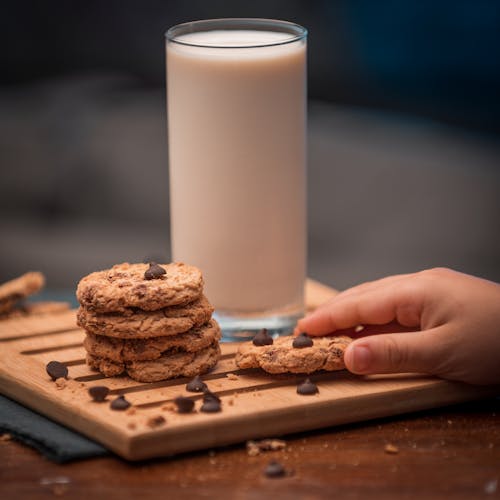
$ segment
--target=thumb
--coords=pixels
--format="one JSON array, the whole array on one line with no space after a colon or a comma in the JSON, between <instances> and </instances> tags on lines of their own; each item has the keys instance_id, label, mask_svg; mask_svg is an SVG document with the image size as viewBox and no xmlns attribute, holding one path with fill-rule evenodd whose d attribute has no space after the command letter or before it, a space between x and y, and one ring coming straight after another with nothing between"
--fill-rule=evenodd
<instances>
[{"instance_id":1,"label":"thumb","mask_svg":"<svg viewBox=\"0 0 500 500\"><path fill-rule=\"evenodd\" d=\"M347 369L353 373L361 374L412 372L433 374L437 374L440 365L444 362L446 354L445 347L439 339L443 337L438 331L443 327L439 327L431 330L407 333L382 334L366 337L353 341L347 348L344 355L344 359Z\"/></svg>"}]
</instances>

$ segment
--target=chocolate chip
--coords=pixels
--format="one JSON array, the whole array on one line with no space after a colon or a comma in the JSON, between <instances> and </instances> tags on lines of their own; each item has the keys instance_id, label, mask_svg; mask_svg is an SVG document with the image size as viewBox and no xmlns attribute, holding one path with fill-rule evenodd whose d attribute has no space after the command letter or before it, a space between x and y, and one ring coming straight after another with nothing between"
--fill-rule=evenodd
<instances>
[{"instance_id":1,"label":"chocolate chip","mask_svg":"<svg viewBox=\"0 0 500 500\"><path fill-rule=\"evenodd\" d=\"M220 403L221 400L219 396L212 392L207 388L203 390L204 394L203 398L205 402L209 400L214 400Z\"/></svg>"},{"instance_id":2,"label":"chocolate chip","mask_svg":"<svg viewBox=\"0 0 500 500\"><path fill-rule=\"evenodd\" d=\"M167 273L165 269L154 262L150 262L152 263L149 263L149 269L145 271L144 275L144 279L148 280L157 279L162 278L160 277Z\"/></svg>"},{"instance_id":3,"label":"chocolate chip","mask_svg":"<svg viewBox=\"0 0 500 500\"><path fill-rule=\"evenodd\" d=\"M309 347L313 346L313 340L306 334L308 333L301 333L296 337L294 339L292 345L295 348L302 348Z\"/></svg>"},{"instance_id":4,"label":"chocolate chip","mask_svg":"<svg viewBox=\"0 0 500 500\"><path fill-rule=\"evenodd\" d=\"M268 329L264 328L258 332L254 337L252 342L255 346L259 346L272 345L273 341L272 337L268 334Z\"/></svg>"},{"instance_id":5,"label":"chocolate chip","mask_svg":"<svg viewBox=\"0 0 500 500\"><path fill-rule=\"evenodd\" d=\"M319 392L318 388L308 377L306 380L299 384L298 383L297 389L297 393L303 395L311 395L315 394Z\"/></svg>"},{"instance_id":6,"label":"chocolate chip","mask_svg":"<svg viewBox=\"0 0 500 500\"><path fill-rule=\"evenodd\" d=\"M105 386L93 386L88 389L88 392L92 399L97 402L101 402L105 400L109 392L109 388Z\"/></svg>"},{"instance_id":7,"label":"chocolate chip","mask_svg":"<svg viewBox=\"0 0 500 500\"><path fill-rule=\"evenodd\" d=\"M180 396L179 396L174 399L174 402L177 407L177 412L180 413L184 414L185 413L189 413L193 410L194 406L194 402L191 398Z\"/></svg>"},{"instance_id":8,"label":"chocolate chip","mask_svg":"<svg viewBox=\"0 0 500 500\"><path fill-rule=\"evenodd\" d=\"M271 478L277 478L284 477L286 472L284 466L280 463L276 461L270 461L264 470L264 473L266 477Z\"/></svg>"},{"instance_id":9,"label":"chocolate chip","mask_svg":"<svg viewBox=\"0 0 500 500\"><path fill-rule=\"evenodd\" d=\"M57 361L50 361L46 366L46 372L54 381L59 378L67 378L68 374L68 369L64 364Z\"/></svg>"},{"instance_id":10,"label":"chocolate chip","mask_svg":"<svg viewBox=\"0 0 500 500\"><path fill-rule=\"evenodd\" d=\"M220 402L215 399L210 398L207 400L205 400L200 408L200 411L205 412L212 413L221 411L221 406Z\"/></svg>"},{"instance_id":11,"label":"chocolate chip","mask_svg":"<svg viewBox=\"0 0 500 500\"><path fill-rule=\"evenodd\" d=\"M203 391L208 389L206 384L203 382L199 376L195 376L186 386L186 390L190 392L203 392Z\"/></svg>"},{"instance_id":12,"label":"chocolate chip","mask_svg":"<svg viewBox=\"0 0 500 500\"><path fill-rule=\"evenodd\" d=\"M209 413L221 411L221 400L216 394L207 389L204 392L203 399L203 403L200 409L203 412L209 412Z\"/></svg>"},{"instance_id":13,"label":"chocolate chip","mask_svg":"<svg viewBox=\"0 0 500 500\"><path fill-rule=\"evenodd\" d=\"M128 409L131 405L131 403L125 399L125 398L122 394L115 399L111 402L110 407L113 410L122 411Z\"/></svg>"}]
</instances>

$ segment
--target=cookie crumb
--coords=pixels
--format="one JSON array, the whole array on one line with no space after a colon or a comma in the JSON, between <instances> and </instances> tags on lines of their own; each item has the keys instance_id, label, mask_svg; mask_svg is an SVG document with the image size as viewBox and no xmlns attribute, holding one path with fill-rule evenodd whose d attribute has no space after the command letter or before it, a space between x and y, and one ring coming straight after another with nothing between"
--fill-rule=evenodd
<instances>
[{"instance_id":1,"label":"cookie crumb","mask_svg":"<svg viewBox=\"0 0 500 500\"><path fill-rule=\"evenodd\" d=\"M66 493L69 489L69 485L71 482L71 478L64 476L57 476L55 477L42 477L39 482L40 486L46 486L50 487L51 492L56 496L60 496Z\"/></svg>"},{"instance_id":2,"label":"cookie crumb","mask_svg":"<svg viewBox=\"0 0 500 500\"><path fill-rule=\"evenodd\" d=\"M234 380L233 381L239 380L239 379L238 375L237 375L233 373L228 373L227 375L226 373L226 377L230 380Z\"/></svg>"},{"instance_id":3,"label":"cookie crumb","mask_svg":"<svg viewBox=\"0 0 500 500\"><path fill-rule=\"evenodd\" d=\"M67 485L65 484L56 484L52 486L52 493L56 496L61 496L65 494L68 490L69 489Z\"/></svg>"},{"instance_id":4,"label":"cookie crumb","mask_svg":"<svg viewBox=\"0 0 500 500\"><path fill-rule=\"evenodd\" d=\"M66 386L66 379L62 377L55 379L55 384L57 389L60 390L64 389Z\"/></svg>"},{"instance_id":5,"label":"cookie crumb","mask_svg":"<svg viewBox=\"0 0 500 500\"><path fill-rule=\"evenodd\" d=\"M234 399L230 398L227 400L227 404L230 406L233 406L234 404Z\"/></svg>"},{"instance_id":6,"label":"cookie crumb","mask_svg":"<svg viewBox=\"0 0 500 500\"><path fill-rule=\"evenodd\" d=\"M247 455L250 456L256 456L260 454L260 450L256 443L252 441L247 441L246 445Z\"/></svg>"},{"instance_id":7,"label":"cookie crumb","mask_svg":"<svg viewBox=\"0 0 500 500\"><path fill-rule=\"evenodd\" d=\"M165 404L161 407L162 412L163 411L172 411L172 412L176 411L176 405L172 402L170 402Z\"/></svg>"},{"instance_id":8,"label":"cookie crumb","mask_svg":"<svg viewBox=\"0 0 500 500\"><path fill-rule=\"evenodd\" d=\"M135 430L137 427L137 426L136 422L132 421L131 421L129 422L128 422L126 426L127 426L127 428L131 430Z\"/></svg>"},{"instance_id":9,"label":"cookie crumb","mask_svg":"<svg viewBox=\"0 0 500 500\"><path fill-rule=\"evenodd\" d=\"M137 412L136 408L134 407L129 407L125 412L125 414L131 416L136 414Z\"/></svg>"},{"instance_id":10,"label":"cookie crumb","mask_svg":"<svg viewBox=\"0 0 500 500\"><path fill-rule=\"evenodd\" d=\"M399 449L398 447L394 445L389 443L390 444L386 444L384 448L385 453L390 454L397 454L399 453Z\"/></svg>"},{"instance_id":11,"label":"cookie crumb","mask_svg":"<svg viewBox=\"0 0 500 500\"><path fill-rule=\"evenodd\" d=\"M365 327L362 325L358 325L356 326L354 331L357 333L358 333L364 330Z\"/></svg>"},{"instance_id":12,"label":"cookie crumb","mask_svg":"<svg viewBox=\"0 0 500 500\"><path fill-rule=\"evenodd\" d=\"M2 442L6 442L12 440L12 435L8 433L5 433L0 435L0 441Z\"/></svg>"},{"instance_id":13,"label":"cookie crumb","mask_svg":"<svg viewBox=\"0 0 500 500\"><path fill-rule=\"evenodd\" d=\"M72 481L69 477L63 476L56 476L54 477L42 477L39 482L40 485L45 486L49 486L55 484L68 484Z\"/></svg>"},{"instance_id":14,"label":"cookie crumb","mask_svg":"<svg viewBox=\"0 0 500 500\"><path fill-rule=\"evenodd\" d=\"M487 494L491 494L489 495L496 493L498 485L498 480L496 479L489 481L484 485L484 492Z\"/></svg>"},{"instance_id":15,"label":"cookie crumb","mask_svg":"<svg viewBox=\"0 0 500 500\"><path fill-rule=\"evenodd\" d=\"M166 423L166 421L164 417L160 415L158 415L149 418L146 423L150 428L154 428L162 426Z\"/></svg>"},{"instance_id":16,"label":"cookie crumb","mask_svg":"<svg viewBox=\"0 0 500 500\"><path fill-rule=\"evenodd\" d=\"M282 450L286 448L286 442L282 440L276 439L266 439L259 441L255 441L249 440L246 444L247 452L248 456L258 456L261 452Z\"/></svg>"}]
</instances>

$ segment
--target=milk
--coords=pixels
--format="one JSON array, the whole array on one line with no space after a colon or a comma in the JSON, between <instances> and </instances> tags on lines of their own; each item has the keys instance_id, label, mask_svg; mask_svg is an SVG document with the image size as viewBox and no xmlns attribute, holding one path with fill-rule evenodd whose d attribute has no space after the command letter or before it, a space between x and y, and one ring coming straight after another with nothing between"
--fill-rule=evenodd
<instances>
[{"instance_id":1,"label":"milk","mask_svg":"<svg viewBox=\"0 0 500 500\"><path fill-rule=\"evenodd\" d=\"M237 30L214 30L182 35L176 39L179 43L167 41L167 92L172 256L174 260L197 265L205 276L205 294L219 313L231 315L299 314L302 309L306 259L306 43L304 39L287 43L294 35L269 31ZM204 46L185 45L181 43L199 44Z\"/></svg>"}]
</instances>

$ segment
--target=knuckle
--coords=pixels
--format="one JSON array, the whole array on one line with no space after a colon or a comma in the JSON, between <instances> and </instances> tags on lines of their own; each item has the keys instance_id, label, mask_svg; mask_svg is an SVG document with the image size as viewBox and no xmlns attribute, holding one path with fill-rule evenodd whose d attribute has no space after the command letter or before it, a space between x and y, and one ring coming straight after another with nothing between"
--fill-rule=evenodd
<instances>
[{"instance_id":1,"label":"knuckle","mask_svg":"<svg viewBox=\"0 0 500 500\"><path fill-rule=\"evenodd\" d=\"M418 274L422 277L432 279L440 279L444 277L449 276L449 274L453 272L449 268L443 267L435 267L433 268L427 269L419 272Z\"/></svg>"},{"instance_id":2,"label":"knuckle","mask_svg":"<svg viewBox=\"0 0 500 500\"><path fill-rule=\"evenodd\" d=\"M385 346L385 352L387 361L389 366L393 371L397 372L402 370L406 366L408 359L408 351L406 348L404 343L398 343L394 338L389 335L386 339Z\"/></svg>"}]
</instances>

